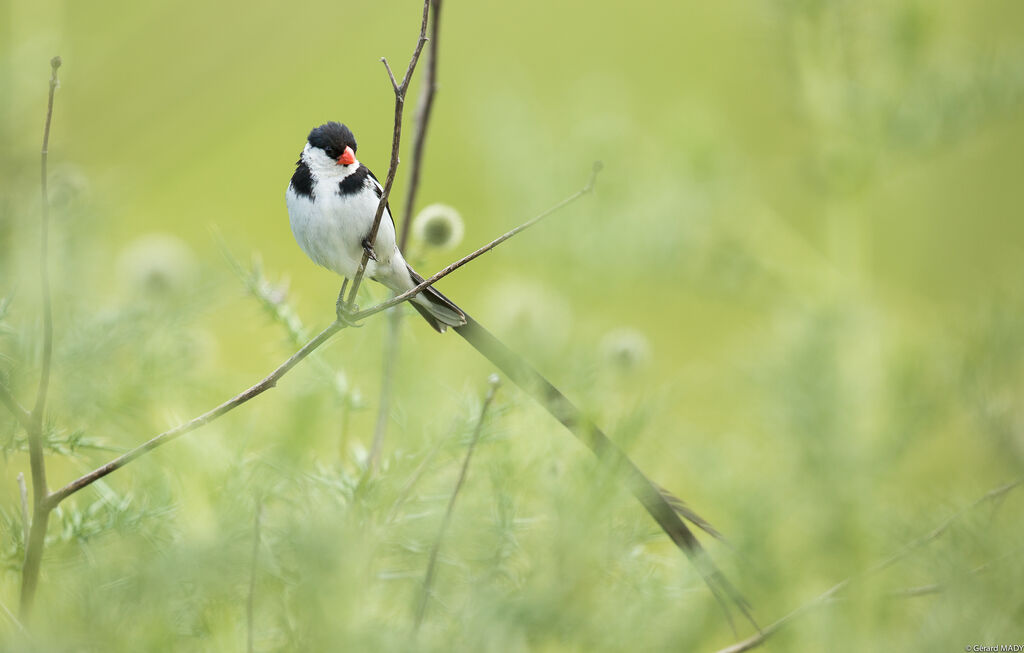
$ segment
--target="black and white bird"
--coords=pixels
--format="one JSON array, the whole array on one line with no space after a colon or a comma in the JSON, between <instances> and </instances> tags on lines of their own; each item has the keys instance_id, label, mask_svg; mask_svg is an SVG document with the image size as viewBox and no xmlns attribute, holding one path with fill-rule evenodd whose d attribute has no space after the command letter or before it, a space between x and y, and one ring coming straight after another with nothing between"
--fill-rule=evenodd
<instances>
[{"instance_id":1,"label":"black and white bird","mask_svg":"<svg viewBox=\"0 0 1024 653\"><path fill-rule=\"evenodd\" d=\"M357 143L350 128L337 122L329 122L315 128L310 132L287 190L286 198L292 231L300 247L316 263L350 280L356 276L364 251L371 253L364 275L398 293L411 289L424 280L406 262L396 243L396 231L389 205L385 208L374 243L369 238L383 188L373 173L356 158ZM410 300L413 307L439 332L466 324L466 314L436 289L429 287Z\"/></svg>"},{"instance_id":2,"label":"black and white bird","mask_svg":"<svg viewBox=\"0 0 1024 653\"><path fill-rule=\"evenodd\" d=\"M394 222L387 206L373 244L368 241L383 189L371 172L356 159L356 141L351 131L341 123L329 122L311 130L286 194L291 226L299 245L313 261L351 280L357 273L364 251L372 253L365 275L400 293L417 286L423 279L409 267L396 244ZM440 333L450 327L529 394L614 469L622 470L633 493L679 548L692 558L711 590L729 613L727 598L754 624L744 599L714 565L682 517L717 536L716 532L678 500L652 481L590 420L570 400L520 356L511 350L432 286L410 300L414 308Z\"/></svg>"}]
</instances>

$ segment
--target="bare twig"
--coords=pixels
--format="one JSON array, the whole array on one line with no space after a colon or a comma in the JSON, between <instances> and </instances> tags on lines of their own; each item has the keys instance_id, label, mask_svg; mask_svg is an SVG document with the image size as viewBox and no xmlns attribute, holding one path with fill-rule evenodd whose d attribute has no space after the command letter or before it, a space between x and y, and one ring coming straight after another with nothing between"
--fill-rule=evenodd
<instances>
[{"instance_id":1,"label":"bare twig","mask_svg":"<svg viewBox=\"0 0 1024 653\"><path fill-rule=\"evenodd\" d=\"M846 578L818 596L763 629L753 636L722 649L717 653L739 653L757 648L785 625L813 609L831 601L842 591L852 583L863 580L886 569L942 535L957 521L983 503L999 500L1012 490L1024 483L1024 476L990 491L980 498L946 519L938 526L927 533L904 545L899 551L857 575ZM930 585L903 592L903 596L920 596L941 590L941 586ZM985 569L987 565L976 568L972 574Z\"/></svg>"},{"instance_id":2,"label":"bare twig","mask_svg":"<svg viewBox=\"0 0 1024 653\"><path fill-rule=\"evenodd\" d=\"M0 403L4 404L24 428L29 432L33 427L32 415L18 403L9 389L4 385L0 383Z\"/></svg>"},{"instance_id":3,"label":"bare twig","mask_svg":"<svg viewBox=\"0 0 1024 653\"><path fill-rule=\"evenodd\" d=\"M41 233L40 266L41 287L43 298L43 339L42 366L35 406L32 413L36 420L41 420L45 407L49 384L52 355L52 341L53 337L51 292L49 280L48 259L49 207L48 195L47 174L48 146L53 110L55 92L58 85L57 71L63 62L58 56L51 59L51 74L47 109L41 153Z\"/></svg>"},{"instance_id":4,"label":"bare twig","mask_svg":"<svg viewBox=\"0 0 1024 653\"><path fill-rule=\"evenodd\" d=\"M424 45L427 40L426 34L429 12L430 0L424 1L420 32L417 44L402 82L398 84L386 59L381 59L391 81L395 95L395 108L391 158L388 172L371 229L367 238L372 247L375 242L381 220L386 207L399 162L399 152L405 95ZM369 260L369 249L365 249L348 297L345 309L349 313L352 308Z\"/></svg>"},{"instance_id":5,"label":"bare twig","mask_svg":"<svg viewBox=\"0 0 1024 653\"><path fill-rule=\"evenodd\" d=\"M436 568L437 559L442 541L450 523L456 499L467 476L470 462L476 445L479 439L488 409L493 401L497 389L500 384L500 380L496 373L489 378L490 386L481 407L480 414L470 440L458 478L451 494L443 520L436 539L432 548L425 576L415 623L418 630L424 617Z\"/></svg>"},{"instance_id":6,"label":"bare twig","mask_svg":"<svg viewBox=\"0 0 1024 653\"><path fill-rule=\"evenodd\" d=\"M818 606L828 601L837 593L846 587L850 583L850 578L837 584L811 601L807 603L773 623L762 629L755 635L722 649L717 653L739 653L750 650L759 646L789 622Z\"/></svg>"},{"instance_id":7,"label":"bare twig","mask_svg":"<svg viewBox=\"0 0 1024 653\"><path fill-rule=\"evenodd\" d=\"M407 189L400 235L398 241L399 249L403 251L406 246L420 180L425 143L437 87L437 74L440 22L440 13L442 0L432 0L433 14L431 20L431 30L426 57L426 70L423 77L421 92L414 118L415 127L412 150L412 156L409 168L409 181Z\"/></svg>"},{"instance_id":8,"label":"bare twig","mask_svg":"<svg viewBox=\"0 0 1024 653\"><path fill-rule=\"evenodd\" d=\"M27 548L29 539L30 523L29 515L28 496L24 474L19 472L17 476L17 483L19 487L23 525L23 546Z\"/></svg>"},{"instance_id":9,"label":"bare twig","mask_svg":"<svg viewBox=\"0 0 1024 653\"><path fill-rule=\"evenodd\" d=\"M431 32L426 57L426 70L415 114L412 158L409 167L408 183L398 245L400 251L405 251L420 180L425 142L436 89L437 63L441 0L432 0ZM375 469L378 464L387 430L393 381L399 354L402 311L395 310L390 313L384 351L383 372L379 397L377 417L371 450L369 469Z\"/></svg>"},{"instance_id":10,"label":"bare twig","mask_svg":"<svg viewBox=\"0 0 1024 653\"><path fill-rule=\"evenodd\" d=\"M905 558L918 549L943 535L957 521L983 503L997 501L1001 499L1008 493L1024 483L1024 476L991 490L968 506L953 514L931 531L920 537L906 544L896 553L872 567L863 574L865 577L883 570Z\"/></svg>"},{"instance_id":11,"label":"bare twig","mask_svg":"<svg viewBox=\"0 0 1024 653\"><path fill-rule=\"evenodd\" d=\"M385 67L387 73L390 79L393 88L396 95L401 95L402 91L386 59L382 57L381 60Z\"/></svg>"},{"instance_id":12,"label":"bare twig","mask_svg":"<svg viewBox=\"0 0 1024 653\"><path fill-rule=\"evenodd\" d=\"M50 495L50 505L55 506L68 497L99 479L119 469L137 458L162 445L180 436L204 425L254 398L269 389L275 387L279 379L345 326L337 321L327 327L267 376L254 385L227 401L186 423L160 434L113 460L73 481Z\"/></svg>"},{"instance_id":13,"label":"bare twig","mask_svg":"<svg viewBox=\"0 0 1024 653\"><path fill-rule=\"evenodd\" d=\"M352 321L357 321L401 303L418 294L441 279L471 261L488 252L515 235L536 224L546 217L592 191L596 177L602 166L598 161L594 166L591 176L586 186L530 220L516 227L477 250L442 269L413 288L377 305L351 315Z\"/></svg>"},{"instance_id":14,"label":"bare twig","mask_svg":"<svg viewBox=\"0 0 1024 653\"><path fill-rule=\"evenodd\" d=\"M49 495L47 506L51 509L68 497L99 479L113 472L146 453L184 434L201 427L273 387L286 373L346 326L343 322L335 321L306 344L265 378L229 400L186 423L156 436L119 457L69 483L65 486ZM592 176L587 186L538 216L507 233L471 254L451 264L408 292L352 315L353 320L366 318L407 300L431 284L443 278L494 247L591 190L594 181Z\"/></svg>"},{"instance_id":15,"label":"bare twig","mask_svg":"<svg viewBox=\"0 0 1024 653\"><path fill-rule=\"evenodd\" d=\"M249 591L247 601L247 649L249 653L253 653L254 649L254 603L256 580L262 513L262 501L257 501L254 522L253 544L251 562Z\"/></svg>"},{"instance_id":16,"label":"bare twig","mask_svg":"<svg viewBox=\"0 0 1024 653\"><path fill-rule=\"evenodd\" d=\"M62 63L60 56L52 58L47 110L41 153L41 238L40 261L41 290L43 297L43 348L39 384L35 404L31 414L31 424L27 431L33 491L33 517L28 540L26 544L22 575L20 610L22 619L28 621L37 585L50 508L45 463L42 447L44 414L51 372L53 335L51 294L48 265L49 206L47 180L48 147L55 92L58 85L57 71Z\"/></svg>"}]
</instances>

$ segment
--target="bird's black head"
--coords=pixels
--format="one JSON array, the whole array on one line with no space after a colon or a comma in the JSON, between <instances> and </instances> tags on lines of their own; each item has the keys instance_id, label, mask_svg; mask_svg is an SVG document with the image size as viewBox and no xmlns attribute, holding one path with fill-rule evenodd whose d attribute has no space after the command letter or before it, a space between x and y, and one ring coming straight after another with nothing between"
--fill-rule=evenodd
<instances>
[{"instance_id":1,"label":"bird's black head","mask_svg":"<svg viewBox=\"0 0 1024 653\"><path fill-rule=\"evenodd\" d=\"M353 152L358 149L354 135L348 127L337 122L332 121L315 128L309 133L307 140L311 146L322 149L330 158L336 160L344 154L346 148L351 148Z\"/></svg>"}]
</instances>

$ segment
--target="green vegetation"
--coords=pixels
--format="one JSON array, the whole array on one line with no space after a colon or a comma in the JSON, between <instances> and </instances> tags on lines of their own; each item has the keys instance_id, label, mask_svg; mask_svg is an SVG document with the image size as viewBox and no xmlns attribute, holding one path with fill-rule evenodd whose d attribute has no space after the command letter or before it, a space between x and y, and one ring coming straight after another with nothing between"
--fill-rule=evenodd
<instances>
[{"instance_id":1,"label":"green vegetation","mask_svg":"<svg viewBox=\"0 0 1024 653\"><path fill-rule=\"evenodd\" d=\"M414 242L409 258L426 275L581 188L595 159L606 165L595 192L441 282L440 287L564 390L649 474L724 533L729 545L702 538L765 627L850 576L857 579L833 600L795 619L762 647L774 651L952 650L1024 641L1023 489L973 504L1024 470L1024 157L1024 5L1010 2L781 0L766 3L450 2L444 6L437 96L418 205L449 205L465 223L463 241L445 250ZM382 314L339 334L263 396L82 490L51 514L30 636L41 650L124 651L246 650L250 586L256 651L715 651L753 633L733 633L697 573L636 502L566 431L512 384L503 383L487 413L443 543L422 627L415 629L424 576L494 369L457 337L405 320L382 465L368 474L387 321ZM282 196L309 127L332 118L354 127L361 159L383 176L389 156L393 96L379 56L403 68L417 32L419 2L282 5L64 3L12 0L0 7L0 383L31 409L41 361L39 154L50 56L64 56L50 145L50 248L54 314L54 368L43 438L51 490L225 400L264 376L333 319L339 279L309 262L292 240ZM25 550L17 474L29 475L26 430L0 405L0 603L0 650L28 648L15 620ZM860 576L956 515L948 527L881 572ZM391 205L399 209L407 180L400 167ZM380 288L365 287L361 307L385 298ZM410 125L418 79L405 112Z\"/></svg>"}]
</instances>

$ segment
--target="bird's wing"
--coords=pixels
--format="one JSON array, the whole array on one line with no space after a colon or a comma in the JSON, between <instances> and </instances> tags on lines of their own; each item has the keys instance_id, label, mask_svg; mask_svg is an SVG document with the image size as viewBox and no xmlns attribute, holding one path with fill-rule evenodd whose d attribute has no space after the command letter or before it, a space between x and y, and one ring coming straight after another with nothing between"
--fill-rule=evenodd
<instances>
[{"instance_id":1,"label":"bird's wing","mask_svg":"<svg viewBox=\"0 0 1024 653\"><path fill-rule=\"evenodd\" d=\"M378 192L378 197L383 196L383 187L372 171L367 167L367 174L374 184ZM388 216L392 223L392 227L395 228L395 225L392 213L388 202L384 206ZM396 233L397 235L397 228Z\"/></svg>"}]
</instances>

